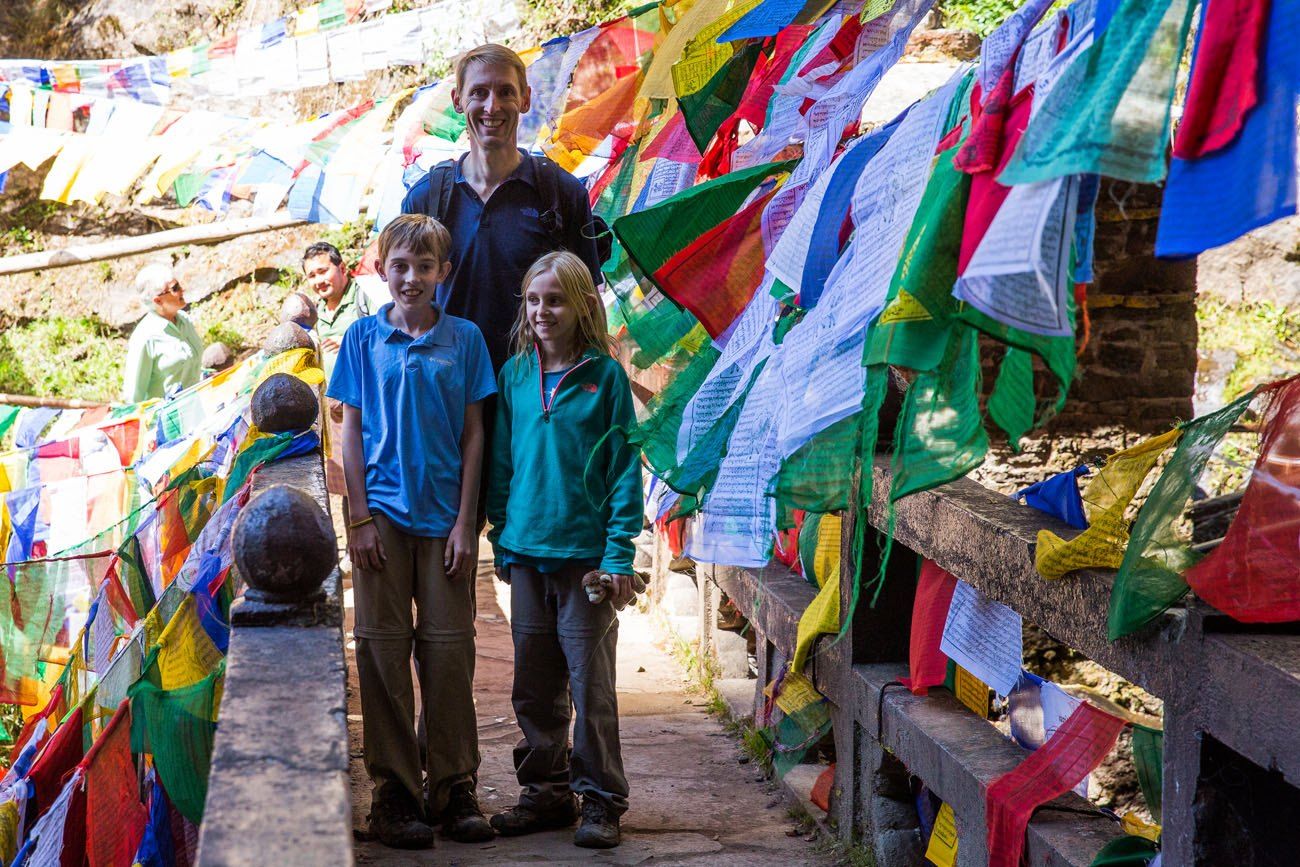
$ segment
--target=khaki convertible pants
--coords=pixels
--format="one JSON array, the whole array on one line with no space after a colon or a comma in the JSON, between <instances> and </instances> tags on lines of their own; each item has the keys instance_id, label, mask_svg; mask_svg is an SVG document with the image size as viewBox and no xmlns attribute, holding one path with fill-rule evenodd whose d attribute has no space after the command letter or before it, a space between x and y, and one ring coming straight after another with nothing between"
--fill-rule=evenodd
<instances>
[{"instance_id":1,"label":"khaki convertible pants","mask_svg":"<svg viewBox=\"0 0 1300 867\"><path fill-rule=\"evenodd\" d=\"M423 800L422 770L427 775L429 808L436 812L444 807L452 785L473 780L480 761L473 693L475 657L473 576L452 582L444 571L445 539L419 537L402 532L380 513L374 519L387 559L382 572L374 573L356 568L353 578L356 654L362 704L364 763L374 785L373 802L378 804L409 796L419 805ZM421 712L429 741L422 757L416 732L414 695L410 667L413 652L420 685Z\"/></svg>"}]
</instances>

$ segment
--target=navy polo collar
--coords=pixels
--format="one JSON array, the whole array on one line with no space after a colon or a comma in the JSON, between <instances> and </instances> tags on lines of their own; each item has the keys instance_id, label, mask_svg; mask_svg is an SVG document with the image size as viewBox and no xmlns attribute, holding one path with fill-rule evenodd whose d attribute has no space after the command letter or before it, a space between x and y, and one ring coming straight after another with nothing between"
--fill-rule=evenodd
<instances>
[{"instance_id":1,"label":"navy polo collar","mask_svg":"<svg viewBox=\"0 0 1300 867\"><path fill-rule=\"evenodd\" d=\"M519 180L535 188L537 187L533 162L529 154L523 149L518 149L522 157L521 161L514 171L501 183L500 187L512 180ZM467 153L454 162L454 179L455 183L467 182L463 172L463 164L468 155Z\"/></svg>"},{"instance_id":2,"label":"navy polo collar","mask_svg":"<svg viewBox=\"0 0 1300 867\"><path fill-rule=\"evenodd\" d=\"M418 338L413 338L388 322L388 313L395 304L390 301L382 306L375 315L376 323L381 339L386 342L400 340L442 346L454 346L452 327L447 313L435 304L431 304L438 312L438 320L432 329Z\"/></svg>"}]
</instances>

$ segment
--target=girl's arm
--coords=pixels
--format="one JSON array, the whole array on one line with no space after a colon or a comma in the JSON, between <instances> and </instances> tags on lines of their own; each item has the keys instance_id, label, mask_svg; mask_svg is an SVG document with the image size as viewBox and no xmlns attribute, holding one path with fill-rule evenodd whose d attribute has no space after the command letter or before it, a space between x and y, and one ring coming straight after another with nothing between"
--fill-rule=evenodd
<instances>
[{"instance_id":1,"label":"girl's arm","mask_svg":"<svg viewBox=\"0 0 1300 867\"><path fill-rule=\"evenodd\" d=\"M476 564L477 508L483 449L482 401L466 404L461 444L462 465L459 508L456 521L446 542L444 563L449 579L459 579L472 573Z\"/></svg>"},{"instance_id":2,"label":"girl's arm","mask_svg":"<svg viewBox=\"0 0 1300 867\"><path fill-rule=\"evenodd\" d=\"M362 441L361 410L355 406L343 403L342 437L343 465L348 500L349 514L348 549L352 561L361 571L378 572L382 570L386 557L377 529L374 524L368 505L365 477L365 463Z\"/></svg>"},{"instance_id":3,"label":"girl's arm","mask_svg":"<svg viewBox=\"0 0 1300 867\"><path fill-rule=\"evenodd\" d=\"M638 448L627 444L627 435L635 426L635 414L630 386L626 373L620 368L616 368L609 411L610 424L613 431L604 445L607 457L605 477L609 486L608 497L605 552L601 565L602 571L615 575L631 575L635 550L634 539L642 531L643 517L642 477Z\"/></svg>"}]
</instances>

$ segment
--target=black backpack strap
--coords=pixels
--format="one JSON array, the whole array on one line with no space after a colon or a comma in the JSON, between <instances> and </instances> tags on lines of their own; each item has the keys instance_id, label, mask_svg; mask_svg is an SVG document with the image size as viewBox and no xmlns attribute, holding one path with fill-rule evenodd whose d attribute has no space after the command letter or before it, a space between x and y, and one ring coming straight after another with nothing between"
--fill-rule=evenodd
<instances>
[{"instance_id":1,"label":"black backpack strap","mask_svg":"<svg viewBox=\"0 0 1300 867\"><path fill-rule=\"evenodd\" d=\"M531 155L540 200L546 209L539 215L539 219L557 249L565 249L565 216L559 194L559 185L557 174L559 167L547 157Z\"/></svg>"},{"instance_id":2,"label":"black backpack strap","mask_svg":"<svg viewBox=\"0 0 1300 867\"><path fill-rule=\"evenodd\" d=\"M449 159L438 164L430 170L430 195L429 200L432 210L429 215L445 225L450 208L451 195L454 188L456 164L454 160Z\"/></svg>"}]
</instances>

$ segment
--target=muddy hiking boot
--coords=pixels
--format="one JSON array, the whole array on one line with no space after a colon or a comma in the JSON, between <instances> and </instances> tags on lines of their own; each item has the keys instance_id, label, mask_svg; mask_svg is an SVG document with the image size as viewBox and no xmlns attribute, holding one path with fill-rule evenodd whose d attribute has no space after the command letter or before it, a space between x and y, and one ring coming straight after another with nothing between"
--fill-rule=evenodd
<instances>
[{"instance_id":1,"label":"muddy hiking boot","mask_svg":"<svg viewBox=\"0 0 1300 867\"><path fill-rule=\"evenodd\" d=\"M438 818L443 836L460 843L474 843L490 841L495 835L493 828L479 805L473 784L455 786L451 790L448 803Z\"/></svg>"},{"instance_id":2,"label":"muddy hiking boot","mask_svg":"<svg viewBox=\"0 0 1300 867\"><path fill-rule=\"evenodd\" d=\"M426 849L434 846L434 830L422 820L414 804L404 800L395 800L385 803L374 803L369 814L369 823L371 834L387 847L398 849Z\"/></svg>"},{"instance_id":3,"label":"muddy hiking boot","mask_svg":"<svg viewBox=\"0 0 1300 867\"><path fill-rule=\"evenodd\" d=\"M578 820L579 814L576 798L570 795L553 807L543 810L538 810L519 804L511 807L491 817L491 824L498 834L504 837L525 835L536 832L570 827Z\"/></svg>"},{"instance_id":4,"label":"muddy hiking boot","mask_svg":"<svg viewBox=\"0 0 1300 867\"><path fill-rule=\"evenodd\" d=\"M608 810L605 804L593 798L583 798L581 823L574 836L574 844L580 847L598 849L606 849L618 846L621 841L618 817Z\"/></svg>"}]
</instances>

